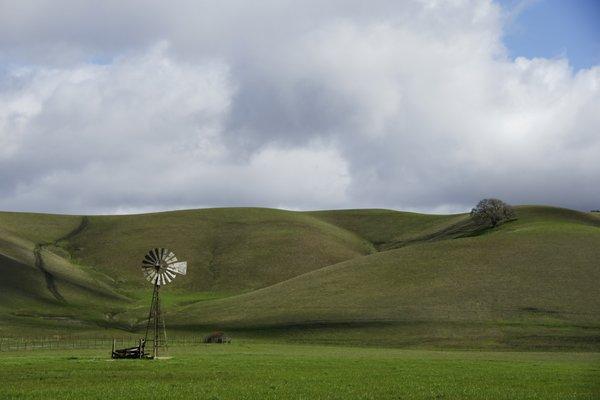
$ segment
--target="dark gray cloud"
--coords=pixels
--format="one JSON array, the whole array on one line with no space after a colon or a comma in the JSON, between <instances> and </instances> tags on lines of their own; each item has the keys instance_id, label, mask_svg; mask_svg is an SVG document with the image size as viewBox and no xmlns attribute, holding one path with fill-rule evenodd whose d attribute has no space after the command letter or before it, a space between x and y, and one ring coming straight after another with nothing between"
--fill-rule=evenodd
<instances>
[{"instance_id":1,"label":"dark gray cloud","mask_svg":"<svg viewBox=\"0 0 600 400\"><path fill-rule=\"evenodd\" d=\"M439 212L465 210L483 196L497 196L514 203L547 203L583 209L599 208L600 155L600 67L573 72L566 59L509 59L502 44L503 11L491 1L277 1L251 2L233 1L121 2L42 1L0 2L0 209L71 212L120 212L206 206L253 205L295 208L389 207Z\"/></svg>"}]
</instances>

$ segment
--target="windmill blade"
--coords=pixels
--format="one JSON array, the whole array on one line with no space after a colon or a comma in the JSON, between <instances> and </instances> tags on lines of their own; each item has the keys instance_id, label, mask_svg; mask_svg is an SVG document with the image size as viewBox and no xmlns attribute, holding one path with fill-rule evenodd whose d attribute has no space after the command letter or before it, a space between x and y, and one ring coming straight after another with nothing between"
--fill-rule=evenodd
<instances>
[{"instance_id":1,"label":"windmill blade","mask_svg":"<svg viewBox=\"0 0 600 400\"><path fill-rule=\"evenodd\" d=\"M165 269L165 272L169 277L174 279L176 275L174 273L167 269L166 271Z\"/></svg>"},{"instance_id":2,"label":"windmill blade","mask_svg":"<svg viewBox=\"0 0 600 400\"><path fill-rule=\"evenodd\" d=\"M164 248L160 250L162 251L161 257L161 260L166 261L170 252L168 249Z\"/></svg>"},{"instance_id":3,"label":"windmill blade","mask_svg":"<svg viewBox=\"0 0 600 400\"><path fill-rule=\"evenodd\" d=\"M146 278L149 282L154 283L155 277L156 277L156 273L155 271L151 271L146 274Z\"/></svg>"},{"instance_id":4,"label":"windmill blade","mask_svg":"<svg viewBox=\"0 0 600 400\"><path fill-rule=\"evenodd\" d=\"M170 265L175 263L179 261L178 260L176 257L174 257L168 261L167 264Z\"/></svg>"},{"instance_id":5,"label":"windmill blade","mask_svg":"<svg viewBox=\"0 0 600 400\"><path fill-rule=\"evenodd\" d=\"M177 257L173 257L169 259L167 259L169 260L165 262L168 264L172 264L178 261Z\"/></svg>"},{"instance_id":6,"label":"windmill blade","mask_svg":"<svg viewBox=\"0 0 600 400\"><path fill-rule=\"evenodd\" d=\"M178 274L182 275L186 275L187 269L187 262L183 261L182 262L178 262L171 264L167 265L167 270L169 270Z\"/></svg>"},{"instance_id":7,"label":"windmill blade","mask_svg":"<svg viewBox=\"0 0 600 400\"><path fill-rule=\"evenodd\" d=\"M172 252L171 252L165 257L164 261L167 263L169 263L176 262L177 260L177 258L176 258L174 253Z\"/></svg>"},{"instance_id":8,"label":"windmill blade","mask_svg":"<svg viewBox=\"0 0 600 400\"><path fill-rule=\"evenodd\" d=\"M156 248L152 251L154 251L154 256L157 261L161 260L160 259L160 255L159 250L160 249Z\"/></svg>"},{"instance_id":9,"label":"windmill blade","mask_svg":"<svg viewBox=\"0 0 600 400\"><path fill-rule=\"evenodd\" d=\"M154 256L152 252L153 251L149 251L144 257L144 261L145 260L152 263L156 262L155 258L154 260Z\"/></svg>"}]
</instances>

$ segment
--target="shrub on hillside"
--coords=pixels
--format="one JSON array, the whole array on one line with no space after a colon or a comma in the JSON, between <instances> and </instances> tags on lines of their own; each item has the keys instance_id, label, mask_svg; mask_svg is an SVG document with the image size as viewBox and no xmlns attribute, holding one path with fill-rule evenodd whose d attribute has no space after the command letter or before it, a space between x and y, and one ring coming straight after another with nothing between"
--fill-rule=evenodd
<instances>
[{"instance_id":1,"label":"shrub on hillside","mask_svg":"<svg viewBox=\"0 0 600 400\"><path fill-rule=\"evenodd\" d=\"M513 208L509 205L498 199L492 198L484 199L479 202L476 207L471 210L471 217L477 222L481 224L490 224L492 228L496 227L500 222L514 218L515 214Z\"/></svg>"}]
</instances>

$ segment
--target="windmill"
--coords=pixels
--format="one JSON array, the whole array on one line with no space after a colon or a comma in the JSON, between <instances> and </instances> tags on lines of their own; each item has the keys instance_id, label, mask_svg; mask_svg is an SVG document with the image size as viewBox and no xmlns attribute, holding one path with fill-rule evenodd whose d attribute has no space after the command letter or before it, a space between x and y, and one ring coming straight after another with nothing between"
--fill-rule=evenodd
<instances>
[{"instance_id":1,"label":"windmill","mask_svg":"<svg viewBox=\"0 0 600 400\"><path fill-rule=\"evenodd\" d=\"M150 339L153 343L153 350L152 357L155 358L159 355L159 348L167 346L165 322L162 316L160 300L159 294L161 286L171 282L177 274L182 275L186 275L187 269L187 262L178 260L174 253L164 248L153 248L145 256L142 262L142 269L145 277L149 282L153 284L153 294L146 329L144 344ZM149 333L152 335L149 339Z\"/></svg>"}]
</instances>

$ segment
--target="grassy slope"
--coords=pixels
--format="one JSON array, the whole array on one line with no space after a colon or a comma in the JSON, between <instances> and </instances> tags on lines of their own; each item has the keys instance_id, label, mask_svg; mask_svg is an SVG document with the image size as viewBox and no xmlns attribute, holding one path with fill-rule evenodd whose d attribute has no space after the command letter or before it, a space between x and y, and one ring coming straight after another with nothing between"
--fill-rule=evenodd
<instances>
[{"instance_id":1,"label":"grassy slope","mask_svg":"<svg viewBox=\"0 0 600 400\"><path fill-rule=\"evenodd\" d=\"M454 215L431 215L380 209L359 209L357 210L341 210L309 212L308 214L355 233L369 241L375 246L382 247L388 244L400 241L404 241L422 237L432 232L437 232L448 226L459 222L466 218L464 214Z\"/></svg>"},{"instance_id":2,"label":"grassy slope","mask_svg":"<svg viewBox=\"0 0 600 400\"><path fill-rule=\"evenodd\" d=\"M78 226L80 218L76 217L37 214L0 213L0 272L2 276L0 283L0 319L3 323L0 327L0 333L10 334L17 325L16 332L25 330L56 329L61 327L73 330L97 328L98 323L103 323L105 310L120 306L126 299L117 293L107 284L95 276L88 268L77 265L47 249L45 245L67 234ZM35 255L37 246L43 262L40 267ZM82 319L82 314L86 316L87 322ZM53 291L48 289L51 284Z\"/></svg>"},{"instance_id":3,"label":"grassy slope","mask_svg":"<svg viewBox=\"0 0 600 400\"><path fill-rule=\"evenodd\" d=\"M48 316L74 315L69 310L79 309L80 324L112 325L129 328L136 326L145 315L150 291L139 270L139 262L150 246L167 246L192 265L189 274L162 294L166 306L204 300L267 286L324 266L373 252L372 245L354 234L305 214L278 210L237 208L182 211L128 216L96 216L87 218L87 225L75 235L69 236L81 225L82 217L21 213L0 213L0 268L10 270L14 279L0 281L0 291L6 299L0 306L12 318L7 325L13 325L15 312L20 318L42 316L46 325ZM59 292L67 301L67 305L55 300L47 288L43 272L35 266L34 250L37 244L46 244L42 253L46 269L52 274ZM132 299L133 303L123 298L115 305L115 290ZM117 321L111 317L117 314L122 317ZM100 315L109 315L108 320Z\"/></svg>"},{"instance_id":4,"label":"grassy slope","mask_svg":"<svg viewBox=\"0 0 600 400\"><path fill-rule=\"evenodd\" d=\"M568 340L572 345L580 342L597 347L600 336L600 245L600 219L589 214L566 210L541 207L523 207L518 210L519 219L486 234L474 237L417 244L347 261L306 274L259 291L184 308L176 319L183 326L190 323L190 314L201 324L234 328L347 327L385 323L398 325L389 332L391 343L412 343L414 336L422 335L422 343L428 340L451 343L458 324L469 335L480 341L490 341L492 345L514 345L514 340L528 342L527 334L538 332L549 337L539 339L547 344ZM423 328L415 328L414 323L426 324ZM521 335L510 333L521 328ZM386 331L378 328L373 333Z\"/></svg>"},{"instance_id":5,"label":"grassy slope","mask_svg":"<svg viewBox=\"0 0 600 400\"><path fill-rule=\"evenodd\" d=\"M73 230L80 224L81 217L77 216L48 214L30 213L0 212L0 230L11 233L34 243L47 242L51 242Z\"/></svg>"},{"instance_id":6,"label":"grassy slope","mask_svg":"<svg viewBox=\"0 0 600 400\"><path fill-rule=\"evenodd\" d=\"M449 240L465 230L465 215L435 216L382 210L351 210L302 213L265 209L205 209L141 215L89 217L89 223L79 234L48 248L57 254L44 256L54 268L63 292L69 295L73 315L86 300L86 291L94 294L95 313L80 312L82 319L100 326L131 327L145 317L148 289L139 272L138 262L149 246L167 246L190 263L189 275L179 279L163 293L170 325L185 329L224 327L253 330L251 334L300 339L317 337L323 340L367 343L374 333L385 343L406 345L513 346L523 345L599 347L600 297L596 282L600 281L600 218L594 215L549 207L520 207L518 220L478 236ZM81 217L32 214L0 213L0 269L12 268L26 274L11 282L0 282L0 293L18 289L18 282L26 282L27 289L20 298L31 302L28 310L40 310L39 301L54 305L32 264L31 250L35 243L53 241L73 231L81 222ZM107 301L115 293L111 287L137 301ZM374 248L384 249L399 248L376 253ZM102 313L112 315L108 322Z\"/></svg>"},{"instance_id":7,"label":"grassy slope","mask_svg":"<svg viewBox=\"0 0 600 400\"><path fill-rule=\"evenodd\" d=\"M115 278L122 288L147 286L140 277L139 262L151 246L166 247L175 251L179 258L187 260L191 267L185 279L178 279L177 287L187 289L221 291L242 291L264 287L325 266L373 252L371 244L352 233L305 214L279 210L234 208L193 210L140 215L91 217L89 227L71 241L72 254L84 264L93 266L104 273Z\"/></svg>"}]
</instances>

